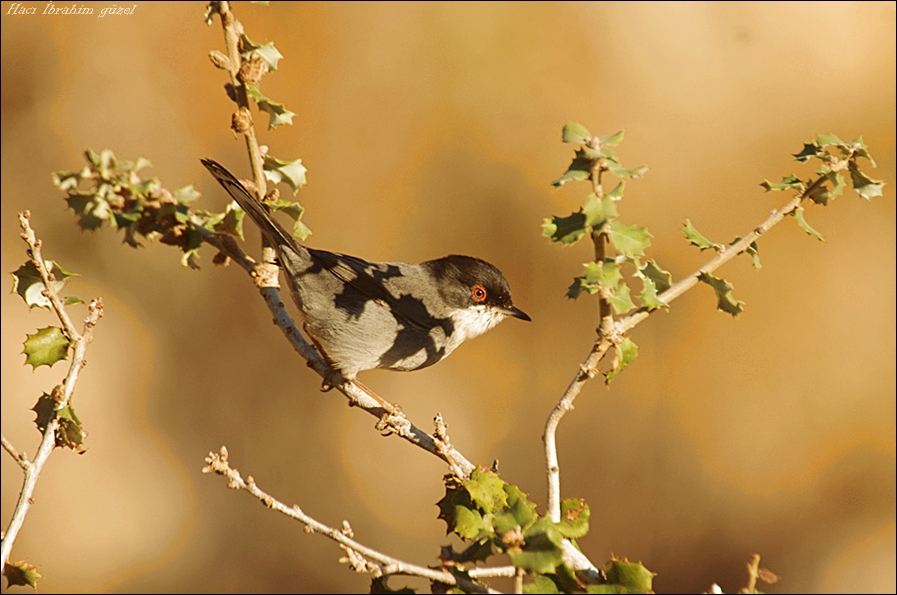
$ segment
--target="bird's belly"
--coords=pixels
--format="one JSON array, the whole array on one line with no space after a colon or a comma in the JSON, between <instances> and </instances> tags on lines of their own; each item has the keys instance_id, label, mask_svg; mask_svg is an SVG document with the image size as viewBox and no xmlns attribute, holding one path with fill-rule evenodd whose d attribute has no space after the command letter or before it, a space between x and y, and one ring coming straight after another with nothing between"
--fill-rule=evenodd
<instances>
[{"instance_id":1,"label":"bird's belly","mask_svg":"<svg viewBox=\"0 0 897 595\"><path fill-rule=\"evenodd\" d=\"M303 308L303 316L306 330L321 348L332 366L342 372L345 377L352 378L360 371L377 368L405 371L415 370L434 364L446 356L456 345L448 345L444 329L439 325L428 331L412 324L370 299L360 308L339 309L330 307L322 311Z\"/></svg>"}]
</instances>

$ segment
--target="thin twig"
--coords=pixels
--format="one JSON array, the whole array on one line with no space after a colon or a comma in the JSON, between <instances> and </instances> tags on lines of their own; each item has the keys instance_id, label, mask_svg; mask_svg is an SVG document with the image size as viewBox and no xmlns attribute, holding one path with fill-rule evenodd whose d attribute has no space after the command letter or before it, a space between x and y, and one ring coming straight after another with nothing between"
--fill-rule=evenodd
<instances>
[{"instance_id":1,"label":"thin twig","mask_svg":"<svg viewBox=\"0 0 897 595\"><path fill-rule=\"evenodd\" d=\"M56 443L56 431L59 425L58 416L54 415L45 428L39 448L34 458L27 467L22 465L25 472L22 489L19 498L0 546L0 564L5 565L8 560L13 545L31 506L34 502L33 495L37 480ZM57 411L69 405L76 384L81 371L86 364L86 350L93 337L93 330L99 320L103 315L103 303L101 297L91 301L81 334L73 331L69 336L72 341L72 357L69 369L58 396L56 407ZM31 256L46 286L45 290L63 326L71 323L46 269L39 252L40 244L29 224L30 216L27 211L19 215L20 224L23 230L23 238L28 243Z\"/></svg>"},{"instance_id":2,"label":"thin twig","mask_svg":"<svg viewBox=\"0 0 897 595\"><path fill-rule=\"evenodd\" d=\"M228 1L217 2L217 11L220 17L224 35L229 65L228 72L234 93L232 98L237 105L237 111L234 115L234 131L244 136L251 167L256 196L263 201L267 193L267 179L264 174L264 156L256 135L251 116L250 103L244 80L242 80L241 70L243 66L243 58L239 50L240 37L243 33L243 27L230 10ZM263 237L263 261L273 263L276 256L275 251ZM243 121L243 125L236 126L237 120Z\"/></svg>"},{"instance_id":3,"label":"thin twig","mask_svg":"<svg viewBox=\"0 0 897 595\"><path fill-rule=\"evenodd\" d=\"M30 463L24 453L19 453L4 435L0 435L0 441L2 441L2 446L13 458L22 469L27 471L30 466Z\"/></svg>"},{"instance_id":4,"label":"thin twig","mask_svg":"<svg viewBox=\"0 0 897 595\"><path fill-rule=\"evenodd\" d=\"M307 515L297 506L290 507L258 488L252 477L243 480L239 472L229 466L227 449L223 446L218 453L210 452L206 460L207 465L203 470L204 474L212 472L227 477L229 488L245 490L260 500L268 507L304 524L308 532L319 533L339 543L348 554L348 560L356 568L372 573L376 577L387 575L399 575L416 576L447 585L463 589L467 592L486 593L497 593L499 592L446 572L424 567L405 562L382 553L359 543L350 537L351 531L346 527L342 531L328 526Z\"/></svg>"},{"instance_id":5,"label":"thin twig","mask_svg":"<svg viewBox=\"0 0 897 595\"><path fill-rule=\"evenodd\" d=\"M80 337L55 290L55 277L46 265L41 253L42 242L35 235L29 224L30 212L24 211L18 215L20 225L23 231L22 238L29 246L28 254L39 274L45 287L44 293L48 297L53 309L63 326L66 336L73 341L77 341Z\"/></svg>"}]
</instances>

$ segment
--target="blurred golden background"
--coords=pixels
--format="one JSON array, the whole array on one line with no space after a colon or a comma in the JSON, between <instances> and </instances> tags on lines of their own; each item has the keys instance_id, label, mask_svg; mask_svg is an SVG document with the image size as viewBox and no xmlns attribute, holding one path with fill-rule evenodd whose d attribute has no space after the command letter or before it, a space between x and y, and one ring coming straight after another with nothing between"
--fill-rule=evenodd
<instances>
[{"instance_id":1,"label":"blurred golden background","mask_svg":"<svg viewBox=\"0 0 897 595\"><path fill-rule=\"evenodd\" d=\"M559 430L563 496L585 498L592 508L591 533L579 543L595 563L623 555L655 571L657 592L696 592L717 582L730 593L745 584L750 553L784 579L769 592L894 592L895 578L895 3L513 3L236 4L234 10L255 42L275 41L284 58L261 90L297 113L292 125L266 133L267 115L255 116L262 140L278 158L304 160L310 182L300 193L312 246L384 261L417 262L451 253L474 254L500 267L532 323L506 322L434 367L414 373L367 372L361 378L424 429L442 411L454 444L475 463L500 462L501 475L545 506L545 483L541 436L545 418L590 349L597 320L594 299L566 300L563 293L592 253L586 243L563 249L540 235L542 218L567 214L583 203L587 188L574 183L554 193L548 184L565 170L574 148L559 141L562 125L574 119L600 135L627 129L619 152L625 166L650 165L647 177L628 184L621 221L647 226L655 237L648 253L680 279L709 258L686 244L680 231L686 218L717 242L748 232L787 197L762 192L759 182L812 171L790 157L818 133L864 137L880 166L870 174L886 181L885 195L868 202L849 191L828 208L809 208L808 220L828 241L820 244L787 220L760 241L763 270L755 273L745 257L720 270L748 306L739 320L715 311L712 291L700 286L634 330L641 356L607 391L598 379L588 385ZM398 439L379 437L372 417L347 407L341 394L319 392L320 380L292 353L242 269L212 267L213 250L204 248L199 272L180 267L177 250L154 243L133 251L111 230L80 232L49 174L83 167L82 150L111 148L119 158L147 157L170 190L192 183L205 194L197 206L221 211L227 199L198 161L209 156L248 178L245 148L227 129L233 107L223 91L226 75L209 64L208 51L224 49L220 24L204 25L201 3L139 3L133 16L13 16L2 3L2 266L12 272L25 260L15 213L29 208L47 257L80 274L67 293L107 303L73 401L90 434L87 455L58 451L49 460L11 559L39 564L41 592L367 592L370 579L340 566L338 547L200 471L206 453L227 444L232 465L278 498L333 526L349 519L360 542L416 564L434 564L447 536L436 516L445 465ZM65 374L66 363L34 371L21 365L24 335L55 321L9 294L2 301L2 432L31 456L39 443L30 407ZM8 523L21 483L20 469L2 454L2 522ZM257 255L258 232L250 229L246 250ZM392 587L421 582L397 578Z\"/></svg>"}]
</instances>

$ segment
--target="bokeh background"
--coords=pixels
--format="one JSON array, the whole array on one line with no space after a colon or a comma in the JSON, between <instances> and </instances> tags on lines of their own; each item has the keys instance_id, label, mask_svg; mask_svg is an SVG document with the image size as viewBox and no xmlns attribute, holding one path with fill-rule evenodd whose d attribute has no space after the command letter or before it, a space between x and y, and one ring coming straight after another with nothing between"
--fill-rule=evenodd
<instances>
[{"instance_id":1,"label":"bokeh background","mask_svg":"<svg viewBox=\"0 0 897 595\"><path fill-rule=\"evenodd\" d=\"M741 258L721 271L748 307L738 320L717 312L709 288L697 288L634 330L641 357L607 391L598 380L588 385L559 430L563 496L583 497L592 507L592 530L580 544L595 563L623 555L655 570L657 592L696 592L716 582L729 592L745 584L750 553L783 578L770 592L894 592L895 583L895 3L727 3L488 3L236 4L235 12L254 41L274 41L285 57L262 90L297 113L292 125L266 133L267 115L256 117L262 141L279 158L304 160L310 183L300 193L313 246L375 259L416 262L450 253L474 254L501 267L532 323L506 322L433 368L413 373L367 372L362 378L424 428L442 411L455 446L480 465L499 460L502 475L545 506L545 483L541 436L544 420L589 350L597 322L593 299L565 300L565 289L591 255L587 244L562 249L539 235L543 218L576 210L588 192L581 184L550 190L573 153L559 138L564 121L577 120L598 135L627 129L619 152L626 166L650 165L648 176L628 184L622 222L647 226L655 237L649 253L680 279L709 258L686 244L680 230L686 217L713 240L726 241L751 229L787 197L762 192L759 181L812 172L789 157L819 132L864 138L877 158L886 194L868 203L850 191L828 208L809 208L808 219L828 242L816 242L788 220L761 240L762 272ZM207 54L224 46L220 24L204 25L201 3L139 3L131 16L12 16L2 3L2 267L14 271L25 259L15 214L29 208L48 257L81 274L68 291L85 299L102 295L107 306L74 400L90 434L87 455L56 452L47 466L12 557L39 564L42 592L366 592L369 579L338 564L339 548L200 471L206 453L227 444L233 465L275 496L334 526L349 519L360 542L419 564L433 564L447 538L436 516L445 468L436 458L373 430L374 418L348 407L341 394L318 392L320 381L289 349L249 279L239 267L217 268L205 248L200 272L181 268L176 250L155 243L131 250L112 229L81 233L50 180L50 172L82 168L82 150L110 148L121 158L147 157L168 189L193 183L204 193L199 206L220 211L226 198L198 161L209 155L248 177L244 145L227 129L233 107ZM21 364L24 335L54 321L13 295L2 298L2 431L19 449L33 455L38 441L30 407L64 375L66 363L33 372ZM6 526L21 484L19 467L2 454L2 522ZM247 249L257 254L258 233L249 230Z\"/></svg>"}]
</instances>

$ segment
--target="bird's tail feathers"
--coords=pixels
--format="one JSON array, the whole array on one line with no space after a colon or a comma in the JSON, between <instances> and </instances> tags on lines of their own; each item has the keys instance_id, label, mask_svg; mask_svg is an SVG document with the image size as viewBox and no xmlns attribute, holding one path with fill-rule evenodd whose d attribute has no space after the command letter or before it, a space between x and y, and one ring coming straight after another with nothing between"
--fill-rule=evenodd
<instances>
[{"instance_id":1,"label":"bird's tail feathers","mask_svg":"<svg viewBox=\"0 0 897 595\"><path fill-rule=\"evenodd\" d=\"M259 200L252 195L227 169L211 159L203 158L201 162L232 197L258 226L266 237L276 246L286 245L301 254L306 252L283 226L275 220Z\"/></svg>"}]
</instances>

